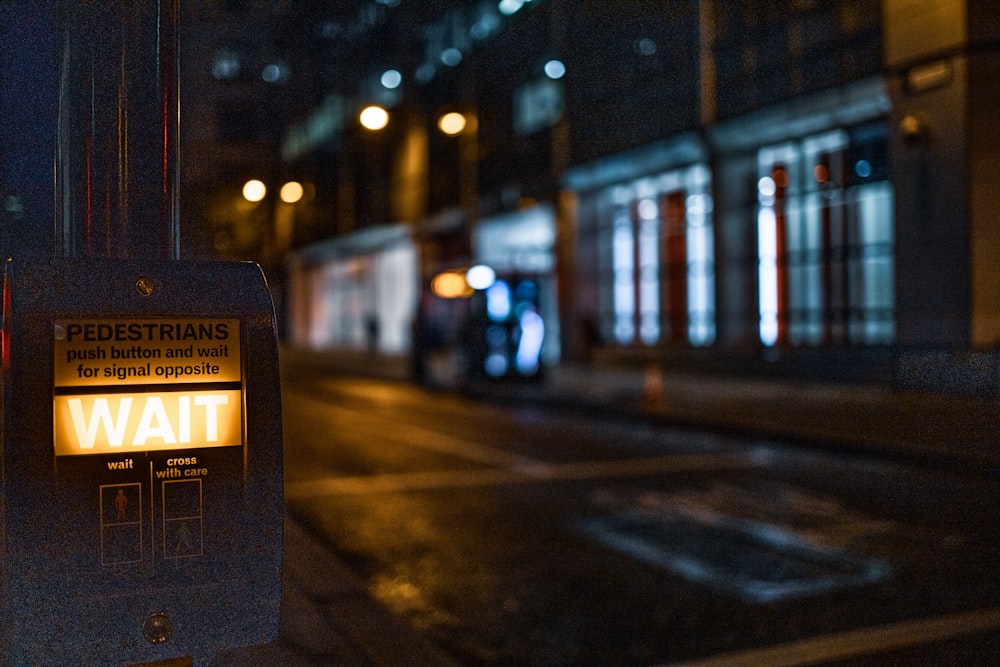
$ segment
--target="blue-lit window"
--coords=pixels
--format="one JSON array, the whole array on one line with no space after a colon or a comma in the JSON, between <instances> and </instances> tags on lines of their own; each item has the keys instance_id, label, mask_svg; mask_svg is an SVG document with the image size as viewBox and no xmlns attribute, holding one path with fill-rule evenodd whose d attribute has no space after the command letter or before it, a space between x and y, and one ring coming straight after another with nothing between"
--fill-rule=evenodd
<instances>
[{"instance_id":1,"label":"blue-lit window","mask_svg":"<svg viewBox=\"0 0 1000 667\"><path fill-rule=\"evenodd\" d=\"M761 150L758 155L758 262L760 337L763 344L808 346L857 344L872 345L891 343L895 339L894 242L894 211L892 190L886 171L884 127L850 131L837 130Z\"/></svg>"},{"instance_id":2,"label":"blue-lit window","mask_svg":"<svg viewBox=\"0 0 1000 667\"><path fill-rule=\"evenodd\" d=\"M713 200L709 193L709 173L706 168L691 174L691 187L686 197L686 229L688 280L688 336L691 343L699 346L711 344L715 339L715 295L714 237L712 223Z\"/></svg>"},{"instance_id":3,"label":"blue-lit window","mask_svg":"<svg viewBox=\"0 0 1000 667\"><path fill-rule=\"evenodd\" d=\"M212 66L212 75L216 80L225 81L237 80L241 74L242 58L239 52L234 49L222 49L214 55Z\"/></svg>"},{"instance_id":4,"label":"blue-lit window","mask_svg":"<svg viewBox=\"0 0 1000 667\"><path fill-rule=\"evenodd\" d=\"M560 120L564 111L564 97L563 86L560 81L543 76L532 80L518 87L513 94L513 128L515 133L521 136L527 136L553 126Z\"/></svg>"},{"instance_id":5,"label":"blue-lit window","mask_svg":"<svg viewBox=\"0 0 1000 667\"><path fill-rule=\"evenodd\" d=\"M627 208L619 208L616 212L613 229L612 253L614 309L614 340L621 344L631 344L635 337L635 269L634 256L635 240L632 221Z\"/></svg>"}]
</instances>

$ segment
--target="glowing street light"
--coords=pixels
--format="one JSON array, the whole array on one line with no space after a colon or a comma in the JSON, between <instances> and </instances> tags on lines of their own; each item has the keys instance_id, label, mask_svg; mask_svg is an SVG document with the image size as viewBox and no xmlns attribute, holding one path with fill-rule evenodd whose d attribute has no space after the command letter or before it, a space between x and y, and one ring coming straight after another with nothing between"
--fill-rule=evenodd
<instances>
[{"instance_id":1,"label":"glowing street light","mask_svg":"<svg viewBox=\"0 0 1000 667\"><path fill-rule=\"evenodd\" d=\"M443 115L439 118L438 127L444 134L451 136L455 136L462 133L466 127L467 121L466 117L462 114L457 112L451 112Z\"/></svg>"},{"instance_id":2,"label":"glowing street light","mask_svg":"<svg viewBox=\"0 0 1000 667\"><path fill-rule=\"evenodd\" d=\"M478 209L478 182L479 161L478 118L476 112L465 113L455 112L446 113L439 117L437 123L438 129L447 136L456 137L458 153L458 171L460 208L467 222L466 233L477 217Z\"/></svg>"},{"instance_id":3,"label":"glowing street light","mask_svg":"<svg viewBox=\"0 0 1000 667\"><path fill-rule=\"evenodd\" d=\"M267 189L265 185L262 181L253 178L245 183L242 190L243 197L249 202L255 203L263 200L266 195Z\"/></svg>"},{"instance_id":4,"label":"glowing street light","mask_svg":"<svg viewBox=\"0 0 1000 667\"><path fill-rule=\"evenodd\" d=\"M543 69L546 76L551 79L556 80L560 79L566 75L566 66L561 60L553 59L545 63Z\"/></svg>"},{"instance_id":5,"label":"glowing street light","mask_svg":"<svg viewBox=\"0 0 1000 667\"><path fill-rule=\"evenodd\" d=\"M304 194L304 189L301 183L295 181L291 181L284 184L281 189L279 195L282 202L289 204L293 204L301 200Z\"/></svg>"},{"instance_id":6,"label":"glowing street light","mask_svg":"<svg viewBox=\"0 0 1000 667\"><path fill-rule=\"evenodd\" d=\"M364 108L360 113L359 120L362 126L369 130L375 131L380 130L386 127L389 121L389 113L383 108L376 105L372 105Z\"/></svg>"},{"instance_id":7,"label":"glowing street light","mask_svg":"<svg viewBox=\"0 0 1000 667\"><path fill-rule=\"evenodd\" d=\"M402 75L398 70L392 69L388 69L381 74L380 82L384 88L391 90L398 88L402 83Z\"/></svg>"}]
</instances>

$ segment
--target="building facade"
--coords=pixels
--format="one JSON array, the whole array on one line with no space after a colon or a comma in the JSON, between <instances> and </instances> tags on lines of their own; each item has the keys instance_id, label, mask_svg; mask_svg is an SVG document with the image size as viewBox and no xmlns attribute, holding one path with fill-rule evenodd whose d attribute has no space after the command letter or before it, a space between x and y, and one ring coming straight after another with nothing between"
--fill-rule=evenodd
<instances>
[{"instance_id":1,"label":"building facade","mask_svg":"<svg viewBox=\"0 0 1000 667\"><path fill-rule=\"evenodd\" d=\"M997 343L1000 339L999 182L991 161L996 144L998 19L978 3L841 0L834 2L535 2L458 3L448 11L419 17L426 37L418 53L391 60L404 83L389 111L400 123L381 139L350 135L351 113L372 95L335 95L341 149L331 163L320 150L303 150L285 164L288 171L332 169L342 175L334 231L343 237L372 224L401 224L410 229L422 286L441 270L487 262L509 277L530 275L546 288L542 306L550 362L599 356L620 361L800 374L816 378L880 380L898 385L994 392L998 389ZM468 124L457 137L441 134L434 123L446 111L461 111ZM383 3L386 25L394 25L406 8ZM316 108L288 136L316 121ZM412 299L413 319L419 317L420 289ZM412 343L405 331L392 339Z\"/></svg>"}]
</instances>

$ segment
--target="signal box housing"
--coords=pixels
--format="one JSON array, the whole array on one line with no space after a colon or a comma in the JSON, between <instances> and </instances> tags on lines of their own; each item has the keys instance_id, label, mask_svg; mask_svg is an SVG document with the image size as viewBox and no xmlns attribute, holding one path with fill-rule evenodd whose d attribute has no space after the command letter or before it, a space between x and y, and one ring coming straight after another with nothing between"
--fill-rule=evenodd
<instances>
[{"instance_id":1,"label":"signal box housing","mask_svg":"<svg viewBox=\"0 0 1000 667\"><path fill-rule=\"evenodd\" d=\"M207 664L219 650L268 643L277 637L280 610L283 509L281 414L276 328L271 298L260 268L250 263L68 259L32 259L7 262L3 295L3 433L0 442L0 653L11 665L132 664L180 660Z\"/></svg>"}]
</instances>

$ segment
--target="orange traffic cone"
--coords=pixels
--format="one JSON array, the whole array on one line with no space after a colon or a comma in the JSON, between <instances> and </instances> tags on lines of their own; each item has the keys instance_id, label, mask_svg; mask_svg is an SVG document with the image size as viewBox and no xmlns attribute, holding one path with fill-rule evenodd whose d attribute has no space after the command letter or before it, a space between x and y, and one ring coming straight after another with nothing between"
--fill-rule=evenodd
<instances>
[{"instance_id":1,"label":"orange traffic cone","mask_svg":"<svg viewBox=\"0 0 1000 667\"><path fill-rule=\"evenodd\" d=\"M665 391L662 366L658 363L651 363L645 367L642 396L642 406L647 409L654 409L662 407L665 403Z\"/></svg>"}]
</instances>

